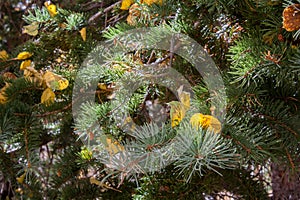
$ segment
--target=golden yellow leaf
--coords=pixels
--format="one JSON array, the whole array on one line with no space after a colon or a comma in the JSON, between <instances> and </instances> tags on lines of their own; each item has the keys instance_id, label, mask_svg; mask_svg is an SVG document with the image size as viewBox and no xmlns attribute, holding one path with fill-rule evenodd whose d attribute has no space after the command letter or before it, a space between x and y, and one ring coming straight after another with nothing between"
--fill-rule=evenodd
<instances>
[{"instance_id":1,"label":"golden yellow leaf","mask_svg":"<svg viewBox=\"0 0 300 200\"><path fill-rule=\"evenodd\" d=\"M7 97L5 95L5 91L10 85L10 84L6 82L4 87L0 89L0 104L5 104L7 101Z\"/></svg>"},{"instance_id":2,"label":"golden yellow leaf","mask_svg":"<svg viewBox=\"0 0 300 200\"><path fill-rule=\"evenodd\" d=\"M107 90L107 85L104 83L98 83L98 88L102 90Z\"/></svg>"},{"instance_id":3,"label":"golden yellow leaf","mask_svg":"<svg viewBox=\"0 0 300 200\"><path fill-rule=\"evenodd\" d=\"M23 28L22 33L26 33L31 36L36 36L38 33L39 23L37 22L33 22L32 24L25 26L23 26Z\"/></svg>"},{"instance_id":4,"label":"golden yellow leaf","mask_svg":"<svg viewBox=\"0 0 300 200\"><path fill-rule=\"evenodd\" d=\"M7 60L9 56L8 57L8 53L4 50L3 50L1 51L0 52L0 59L3 60Z\"/></svg>"},{"instance_id":5,"label":"golden yellow leaf","mask_svg":"<svg viewBox=\"0 0 300 200\"><path fill-rule=\"evenodd\" d=\"M26 172L24 172L21 176L16 178L17 182L21 184L23 183L26 176Z\"/></svg>"},{"instance_id":6,"label":"golden yellow leaf","mask_svg":"<svg viewBox=\"0 0 300 200\"><path fill-rule=\"evenodd\" d=\"M177 90L180 102L183 104L186 110L190 108L190 93L188 92L183 91L183 86L180 86L178 90Z\"/></svg>"},{"instance_id":7,"label":"golden yellow leaf","mask_svg":"<svg viewBox=\"0 0 300 200\"><path fill-rule=\"evenodd\" d=\"M70 82L66 79L50 71L47 71L43 76L42 78L45 86L52 89L53 90L62 90L68 87L69 83Z\"/></svg>"},{"instance_id":8,"label":"golden yellow leaf","mask_svg":"<svg viewBox=\"0 0 300 200\"><path fill-rule=\"evenodd\" d=\"M52 4L50 1L46 1L44 4L48 11L51 17L53 17L57 15L58 14L57 10L56 5Z\"/></svg>"},{"instance_id":9,"label":"golden yellow leaf","mask_svg":"<svg viewBox=\"0 0 300 200\"><path fill-rule=\"evenodd\" d=\"M37 83L41 86L43 82L42 76L40 72L39 72L35 69L34 68L31 63L31 66L28 67L24 69L24 77L32 82Z\"/></svg>"},{"instance_id":10,"label":"golden yellow leaf","mask_svg":"<svg viewBox=\"0 0 300 200\"><path fill-rule=\"evenodd\" d=\"M55 98L55 94L52 90L51 88L46 88L43 92L41 98L41 103L46 105L47 106L52 105L50 104L54 103Z\"/></svg>"},{"instance_id":11,"label":"golden yellow leaf","mask_svg":"<svg viewBox=\"0 0 300 200\"><path fill-rule=\"evenodd\" d=\"M62 78L61 80L58 80L58 90L63 90L67 88L69 84L69 81L66 79Z\"/></svg>"},{"instance_id":12,"label":"golden yellow leaf","mask_svg":"<svg viewBox=\"0 0 300 200\"><path fill-rule=\"evenodd\" d=\"M193 115L190 120L190 124L195 128L197 129L201 126L203 129L207 129L214 132L215 133L219 133L221 130L222 126L219 120L216 118L210 115L204 115L200 113L197 113Z\"/></svg>"},{"instance_id":13,"label":"golden yellow leaf","mask_svg":"<svg viewBox=\"0 0 300 200\"><path fill-rule=\"evenodd\" d=\"M186 111L185 107L181 102L175 101L173 101L169 103L171 108L170 110L171 126L174 127L176 126L181 122L185 115Z\"/></svg>"},{"instance_id":14,"label":"golden yellow leaf","mask_svg":"<svg viewBox=\"0 0 300 200\"><path fill-rule=\"evenodd\" d=\"M24 70L31 65L31 60L26 60L22 62L20 66L20 70Z\"/></svg>"},{"instance_id":15,"label":"golden yellow leaf","mask_svg":"<svg viewBox=\"0 0 300 200\"><path fill-rule=\"evenodd\" d=\"M162 5L163 1L164 0L143 0L142 3L144 3L148 5L157 4L158 4Z\"/></svg>"},{"instance_id":16,"label":"golden yellow leaf","mask_svg":"<svg viewBox=\"0 0 300 200\"><path fill-rule=\"evenodd\" d=\"M128 10L130 6L134 3L134 0L122 0L122 1L120 9L123 10Z\"/></svg>"},{"instance_id":17,"label":"golden yellow leaf","mask_svg":"<svg viewBox=\"0 0 300 200\"><path fill-rule=\"evenodd\" d=\"M106 140L106 148L109 153L109 154L113 155L116 154L121 151L124 151L124 146L123 146L117 141L113 141L112 139L107 137Z\"/></svg>"},{"instance_id":18,"label":"golden yellow leaf","mask_svg":"<svg viewBox=\"0 0 300 200\"><path fill-rule=\"evenodd\" d=\"M30 58L32 55L30 52L25 51L23 52L22 52L17 55L17 59L20 60L22 60Z\"/></svg>"},{"instance_id":19,"label":"golden yellow leaf","mask_svg":"<svg viewBox=\"0 0 300 200\"><path fill-rule=\"evenodd\" d=\"M85 40L86 42L86 27L83 28L79 31L81 36L84 42Z\"/></svg>"}]
</instances>

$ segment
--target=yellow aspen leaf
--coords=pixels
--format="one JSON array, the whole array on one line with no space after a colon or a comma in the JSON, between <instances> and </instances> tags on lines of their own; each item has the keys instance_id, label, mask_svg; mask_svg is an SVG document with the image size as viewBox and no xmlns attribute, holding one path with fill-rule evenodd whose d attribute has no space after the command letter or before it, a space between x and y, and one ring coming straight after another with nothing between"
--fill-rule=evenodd
<instances>
[{"instance_id":1,"label":"yellow aspen leaf","mask_svg":"<svg viewBox=\"0 0 300 200\"><path fill-rule=\"evenodd\" d=\"M4 50L0 51L0 60L7 60L9 56L8 57L8 53Z\"/></svg>"},{"instance_id":2,"label":"yellow aspen leaf","mask_svg":"<svg viewBox=\"0 0 300 200\"><path fill-rule=\"evenodd\" d=\"M20 70L24 70L31 65L31 60L26 60L22 62L20 66Z\"/></svg>"},{"instance_id":3,"label":"yellow aspen leaf","mask_svg":"<svg viewBox=\"0 0 300 200\"><path fill-rule=\"evenodd\" d=\"M214 132L215 133L219 133L221 130L222 126L220 121L216 118L210 115L204 115L200 113L197 113L193 115L190 120L190 124L195 128L197 129L201 126L203 129L207 129Z\"/></svg>"},{"instance_id":4,"label":"yellow aspen leaf","mask_svg":"<svg viewBox=\"0 0 300 200\"><path fill-rule=\"evenodd\" d=\"M109 153L109 154L113 155L116 154L121 151L124 151L124 146L121 145L118 141L114 141L110 138L106 138L106 148Z\"/></svg>"},{"instance_id":5,"label":"yellow aspen leaf","mask_svg":"<svg viewBox=\"0 0 300 200\"><path fill-rule=\"evenodd\" d=\"M38 72L32 65L24 69L24 77L32 82L37 83L40 85L42 85L43 81L41 73L39 72Z\"/></svg>"},{"instance_id":6,"label":"yellow aspen leaf","mask_svg":"<svg viewBox=\"0 0 300 200\"><path fill-rule=\"evenodd\" d=\"M183 91L183 85L181 85L178 90L177 90L180 102L183 104L186 110L190 108L190 93L188 92Z\"/></svg>"},{"instance_id":7,"label":"yellow aspen leaf","mask_svg":"<svg viewBox=\"0 0 300 200\"><path fill-rule=\"evenodd\" d=\"M21 184L24 182L26 176L26 172L24 172L21 176L16 178L17 182Z\"/></svg>"},{"instance_id":8,"label":"yellow aspen leaf","mask_svg":"<svg viewBox=\"0 0 300 200\"><path fill-rule=\"evenodd\" d=\"M50 1L46 1L44 4L48 11L51 17L53 17L57 15L58 14L57 10L56 5L52 4Z\"/></svg>"},{"instance_id":9,"label":"yellow aspen leaf","mask_svg":"<svg viewBox=\"0 0 300 200\"><path fill-rule=\"evenodd\" d=\"M184 106L181 102L175 101L173 101L169 103L171 108L170 110L171 126L174 127L176 126L181 122L185 115L186 111L185 107Z\"/></svg>"},{"instance_id":10,"label":"yellow aspen leaf","mask_svg":"<svg viewBox=\"0 0 300 200\"><path fill-rule=\"evenodd\" d=\"M169 103L171 107L170 111L171 125L173 127L177 126L182 120L184 117L186 112L190 107L190 93L183 91L183 85L181 85L177 91L180 102L178 101L173 101Z\"/></svg>"},{"instance_id":11,"label":"yellow aspen leaf","mask_svg":"<svg viewBox=\"0 0 300 200\"><path fill-rule=\"evenodd\" d=\"M70 82L66 79L50 71L48 71L43 75L42 80L43 78L44 87L47 87L52 89L53 90L62 90L68 87L69 83Z\"/></svg>"},{"instance_id":12,"label":"yellow aspen leaf","mask_svg":"<svg viewBox=\"0 0 300 200\"><path fill-rule=\"evenodd\" d=\"M23 26L23 28L22 33L24 34L26 33L31 36L36 36L38 33L39 23L37 22L33 22L32 24L25 26Z\"/></svg>"},{"instance_id":13,"label":"yellow aspen leaf","mask_svg":"<svg viewBox=\"0 0 300 200\"><path fill-rule=\"evenodd\" d=\"M122 1L120 9L123 10L128 10L130 7L134 2L134 0L122 0Z\"/></svg>"},{"instance_id":14,"label":"yellow aspen leaf","mask_svg":"<svg viewBox=\"0 0 300 200\"><path fill-rule=\"evenodd\" d=\"M17 55L17 59L20 60L22 60L30 58L32 55L30 52L25 51L23 52L22 52Z\"/></svg>"},{"instance_id":15,"label":"yellow aspen leaf","mask_svg":"<svg viewBox=\"0 0 300 200\"><path fill-rule=\"evenodd\" d=\"M7 97L5 95L5 91L10 85L10 84L6 82L4 87L0 89L0 104L5 104L7 101Z\"/></svg>"},{"instance_id":16,"label":"yellow aspen leaf","mask_svg":"<svg viewBox=\"0 0 300 200\"><path fill-rule=\"evenodd\" d=\"M104 83L98 83L98 88L102 90L107 90L107 85Z\"/></svg>"},{"instance_id":17,"label":"yellow aspen leaf","mask_svg":"<svg viewBox=\"0 0 300 200\"><path fill-rule=\"evenodd\" d=\"M158 4L162 5L163 1L164 0L143 0L142 4L143 3L144 3L150 6L150 5L154 4Z\"/></svg>"},{"instance_id":18,"label":"yellow aspen leaf","mask_svg":"<svg viewBox=\"0 0 300 200\"><path fill-rule=\"evenodd\" d=\"M85 40L86 42L86 27L83 28L79 31L81 36L84 42Z\"/></svg>"},{"instance_id":19,"label":"yellow aspen leaf","mask_svg":"<svg viewBox=\"0 0 300 200\"><path fill-rule=\"evenodd\" d=\"M62 78L61 80L58 80L58 90L63 90L67 88L69 84L69 81L66 79Z\"/></svg>"},{"instance_id":20,"label":"yellow aspen leaf","mask_svg":"<svg viewBox=\"0 0 300 200\"><path fill-rule=\"evenodd\" d=\"M52 105L50 104L54 103L55 98L55 94L52 90L51 88L46 88L43 92L41 98L41 103L46 105L47 106Z\"/></svg>"}]
</instances>

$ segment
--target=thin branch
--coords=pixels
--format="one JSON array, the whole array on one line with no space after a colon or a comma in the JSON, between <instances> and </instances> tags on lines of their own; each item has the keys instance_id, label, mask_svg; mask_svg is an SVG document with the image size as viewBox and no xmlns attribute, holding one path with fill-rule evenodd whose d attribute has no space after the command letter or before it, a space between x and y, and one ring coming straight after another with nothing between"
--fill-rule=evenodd
<instances>
[{"instance_id":1,"label":"thin branch","mask_svg":"<svg viewBox=\"0 0 300 200\"><path fill-rule=\"evenodd\" d=\"M119 5L120 3L121 5L121 0L117 2L104 9L102 12L102 10L98 12L91 17L89 18L88 23L90 24L96 19L102 15L113 9L114 7Z\"/></svg>"}]
</instances>

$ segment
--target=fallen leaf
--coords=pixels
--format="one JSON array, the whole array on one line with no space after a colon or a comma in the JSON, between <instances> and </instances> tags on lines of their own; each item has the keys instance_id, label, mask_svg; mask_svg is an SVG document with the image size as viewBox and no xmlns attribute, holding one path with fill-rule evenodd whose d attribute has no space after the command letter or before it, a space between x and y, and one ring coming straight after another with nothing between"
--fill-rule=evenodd
<instances>
[{"instance_id":1,"label":"fallen leaf","mask_svg":"<svg viewBox=\"0 0 300 200\"><path fill-rule=\"evenodd\" d=\"M190 124L195 128L197 129L200 127L204 128L202 129L207 129L214 132L214 133L218 133L221 131L222 127L221 122L216 118L210 115L204 115L200 113L197 113L193 115L190 120Z\"/></svg>"},{"instance_id":2,"label":"fallen leaf","mask_svg":"<svg viewBox=\"0 0 300 200\"><path fill-rule=\"evenodd\" d=\"M37 22L33 22L32 24L25 26L23 26L23 28L22 33L26 33L31 36L36 36L38 33L39 23Z\"/></svg>"},{"instance_id":3,"label":"fallen leaf","mask_svg":"<svg viewBox=\"0 0 300 200\"><path fill-rule=\"evenodd\" d=\"M33 55L29 52L25 51L23 52L22 52L17 55L17 59L20 60L24 60L29 58Z\"/></svg>"},{"instance_id":4,"label":"fallen leaf","mask_svg":"<svg viewBox=\"0 0 300 200\"><path fill-rule=\"evenodd\" d=\"M7 60L9 56L8 57L8 53L4 50L3 50L1 51L0 52L0 59L3 60Z\"/></svg>"},{"instance_id":5,"label":"fallen leaf","mask_svg":"<svg viewBox=\"0 0 300 200\"><path fill-rule=\"evenodd\" d=\"M130 7L134 2L134 0L122 0L122 1L120 9L123 10L128 10Z\"/></svg>"},{"instance_id":6,"label":"fallen leaf","mask_svg":"<svg viewBox=\"0 0 300 200\"><path fill-rule=\"evenodd\" d=\"M55 94L52 90L51 88L46 88L43 92L41 98L41 103L46 105L47 106L52 105L50 104L54 103L55 98Z\"/></svg>"},{"instance_id":7,"label":"fallen leaf","mask_svg":"<svg viewBox=\"0 0 300 200\"><path fill-rule=\"evenodd\" d=\"M20 70L24 70L31 65L31 60L26 60L22 62L20 66Z\"/></svg>"},{"instance_id":8,"label":"fallen leaf","mask_svg":"<svg viewBox=\"0 0 300 200\"><path fill-rule=\"evenodd\" d=\"M86 27L83 28L79 31L81 36L84 42L85 40L86 42Z\"/></svg>"}]
</instances>

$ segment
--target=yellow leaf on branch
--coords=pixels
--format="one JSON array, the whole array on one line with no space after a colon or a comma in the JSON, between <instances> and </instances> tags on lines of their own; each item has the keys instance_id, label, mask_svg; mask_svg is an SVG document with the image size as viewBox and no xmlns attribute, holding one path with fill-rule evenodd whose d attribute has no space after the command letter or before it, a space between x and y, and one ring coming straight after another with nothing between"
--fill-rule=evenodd
<instances>
[{"instance_id":1,"label":"yellow leaf on branch","mask_svg":"<svg viewBox=\"0 0 300 200\"><path fill-rule=\"evenodd\" d=\"M190 124L195 128L197 129L200 127L204 128L202 129L207 129L214 132L214 133L218 133L221 131L222 127L221 122L216 118L210 115L204 115L200 113L197 113L193 115L190 120Z\"/></svg>"},{"instance_id":2,"label":"yellow leaf on branch","mask_svg":"<svg viewBox=\"0 0 300 200\"><path fill-rule=\"evenodd\" d=\"M8 53L4 50L0 51L0 60L7 60L9 56L8 57Z\"/></svg>"},{"instance_id":3,"label":"yellow leaf on branch","mask_svg":"<svg viewBox=\"0 0 300 200\"><path fill-rule=\"evenodd\" d=\"M69 81L66 79L62 78L61 80L58 80L58 90L63 90L67 88L69 84Z\"/></svg>"},{"instance_id":4,"label":"yellow leaf on branch","mask_svg":"<svg viewBox=\"0 0 300 200\"><path fill-rule=\"evenodd\" d=\"M69 81L66 79L50 71L48 71L43 75L43 79L44 87L52 88L50 89L54 90L63 90L67 88L69 84Z\"/></svg>"},{"instance_id":5,"label":"yellow leaf on branch","mask_svg":"<svg viewBox=\"0 0 300 200\"><path fill-rule=\"evenodd\" d=\"M130 6L134 3L134 0L122 0L122 1L120 9L123 10L128 10Z\"/></svg>"},{"instance_id":6,"label":"yellow leaf on branch","mask_svg":"<svg viewBox=\"0 0 300 200\"><path fill-rule=\"evenodd\" d=\"M143 0L142 3L144 3L148 5L157 4L162 5L163 1L164 0Z\"/></svg>"},{"instance_id":7,"label":"yellow leaf on branch","mask_svg":"<svg viewBox=\"0 0 300 200\"><path fill-rule=\"evenodd\" d=\"M24 77L32 82L37 83L40 85L42 85L42 79L43 81L42 76L40 72L38 72L32 65L27 67L24 70Z\"/></svg>"},{"instance_id":8,"label":"yellow leaf on branch","mask_svg":"<svg viewBox=\"0 0 300 200\"><path fill-rule=\"evenodd\" d=\"M171 108L170 110L171 126L174 127L176 126L181 122L185 115L186 111L185 107L184 106L181 102L177 101L173 101L169 103Z\"/></svg>"},{"instance_id":9,"label":"yellow leaf on branch","mask_svg":"<svg viewBox=\"0 0 300 200\"><path fill-rule=\"evenodd\" d=\"M26 176L26 172L24 172L21 176L16 178L17 182L21 184L24 182Z\"/></svg>"},{"instance_id":10,"label":"yellow leaf on branch","mask_svg":"<svg viewBox=\"0 0 300 200\"><path fill-rule=\"evenodd\" d=\"M5 91L10 85L10 84L6 82L4 87L0 89L0 104L5 104L7 101L7 97L5 95Z\"/></svg>"},{"instance_id":11,"label":"yellow leaf on branch","mask_svg":"<svg viewBox=\"0 0 300 200\"><path fill-rule=\"evenodd\" d=\"M23 26L23 28L22 33L26 33L31 36L36 36L38 33L39 23L37 22L33 22L32 24L25 26Z\"/></svg>"},{"instance_id":12,"label":"yellow leaf on branch","mask_svg":"<svg viewBox=\"0 0 300 200\"><path fill-rule=\"evenodd\" d=\"M173 127L177 126L182 120L184 117L186 112L190 107L190 93L188 92L183 91L183 86L180 86L178 90L177 89L178 96L180 101L173 101L169 103L171 107L170 111L171 125Z\"/></svg>"},{"instance_id":13,"label":"yellow leaf on branch","mask_svg":"<svg viewBox=\"0 0 300 200\"><path fill-rule=\"evenodd\" d=\"M20 70L24 70L31 65L31 60L26 60L22 62L20 66Z\"/></svg>"},{"instance_id":14,"label":"yellow leaf on branch","mask_svg":"<svg viewBox=\"0 0 300 200\"><path fill-rule=\"evenodd\" d=\"M50 1L46 1L44 4L48 11L51 17L55 17L58 13L57 10L56 5L52 4Z\"/></svg>"},{"instance_id":15,"label":"yellow leaf on branch","mask_svg":"<svg viewBox=\"0 0 300 200\"><path fill-rule=\"evenodd\" d=\"M86 27L83 28L79 31L81 36L84 42L85 40L86 42Z\"/></svg>"},{"instance_id":16,"label":"yellow leaf on branch","mask_svg":"<svg viewBox=\"0 0 300 200\"><path fill-rule=\"evenodd\" d=\"M54 103L55 98L55 94L52 90L51 88L46 88L43 92L41 98L41 103L46 105L47 106L52 105L50 104Z\"/></svg>"},{"instance_id":17,"label":"yellow leaf on branch","mask_svg":"<svg viewBox=\"0 0 300 200\"><path fill-rule=\"evenodd\" d=\"M181 85L177 91L179 98L180 101L184 106L187 111L190 107L190 93L188 92L183 91L183 85Z\"/></svg>"},{"instance_id":18,"label":"yellow leaf on branch","mask_svg":"<svg viewBox=\"0 0 300 200\"><path fill-rule=\"evenodd\" d=\"M33 55L29 52L25 51L23 52L22 52L17 55L17 59L20 60L24 60L29 58Z\"/></svg>"}]
</instances>

